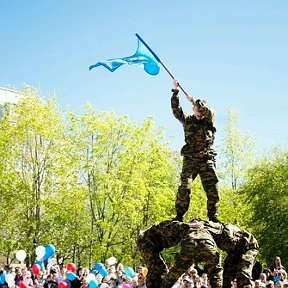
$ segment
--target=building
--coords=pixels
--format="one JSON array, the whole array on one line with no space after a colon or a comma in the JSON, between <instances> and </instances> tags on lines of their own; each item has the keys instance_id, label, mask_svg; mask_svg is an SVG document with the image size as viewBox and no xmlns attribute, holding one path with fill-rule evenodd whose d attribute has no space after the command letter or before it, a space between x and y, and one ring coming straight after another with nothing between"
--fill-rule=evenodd
<instances>
[{"instance_id":1,"label":"building","mask_svg":"<svg viewBox=\"0 0 288 288\"><path fill-rule=\"evenodd\" d=\"M2 116L5 103L17 104L20 98L24 96L18 91L14 89L4 87L0 87L0 119Z\"/></svg>"},{"instance_id":2,"label":"building","mask_svg":"<svg viewBox=\"0 0 288 288\"><path fill-rule=\"evenodd\" d=\"M21 93L16 90L12 90L14 89L4 87L0 87L0 105L3 105L8 102L9 103L17 104L17 103L21 97Z\"/></svg>"}]
</instances>

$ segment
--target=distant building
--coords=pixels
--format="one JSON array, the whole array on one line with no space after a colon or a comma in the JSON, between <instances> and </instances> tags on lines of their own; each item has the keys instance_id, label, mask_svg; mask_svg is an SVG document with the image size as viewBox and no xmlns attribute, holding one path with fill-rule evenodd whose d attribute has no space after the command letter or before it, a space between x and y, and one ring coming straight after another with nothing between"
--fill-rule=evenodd
<instances>
[{"instance_id":1,"label":"distant building","mask_svg":"<svg viewBox=\"0 0 288 288\"><path fill-rule=\"evenodd\" d=\"M20 92L16 90L10 89L12 88L0 87L0 105L3 105L8 102L9 103L17 104L17 103L22 96Z\"/></svg>"},{"instance_id":2,"label":"distant building","mask_svg":"<svg viewBox=\"0 0 288 288\"><path fill-rule=\"evenodd\" d=\"M22 95L19 91L13 89L4 87L0 87L0 119L2 116L5 103L10 103L16 105L21 97L23 97L23 93Z\"/></svg>"}]
</instances>

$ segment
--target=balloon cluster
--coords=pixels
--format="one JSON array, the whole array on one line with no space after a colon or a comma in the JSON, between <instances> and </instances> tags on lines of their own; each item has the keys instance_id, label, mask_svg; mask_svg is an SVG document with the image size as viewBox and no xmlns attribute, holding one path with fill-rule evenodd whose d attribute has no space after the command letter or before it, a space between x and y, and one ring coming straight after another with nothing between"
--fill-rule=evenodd
<instances>
[{"instance_id":1,"label":"balloon cluster","mask_svg":"<svg viewBox=\"0 0 288 288\"><path fill-rule=\"evenodd\" d=\"M44 265L43 260L44 260L48 261L48 265L53 266L51 265L57 264L57 260L53 258L49 258L56 252L55 248L52 244L48 244L46 247L42 246L38 246L35 251L37 257L35 262L34 263L31 268L31 270L34 275L37 275L44 269ZM20 250L16 251L16 259L21 262L25 260L27 255L25 251L23 250ZM7 282L9 287L14 285L14 281L12 284L10 280L10 284ZM8 276L8 281L11 279ZM25 288L25 287L21 287L21 288Z\"/></svg>"},{"instance_id":2,"label":"balloon cluster","mask_svg":"<svg viewBox=\"0 0 288 288\"><path fill-rule=\"evenodd\" d=\"M37 247L36 250L36 254L37 258L32 267L32 272L34 275L38 275L44 268L44 264L43 261L47 261L48 262L47 265L48 268L56 264L57 264L57 260L55 258L51 258L51 256L53 256L56 250L53 244L48 244L46 247L42 246L42 245Z\"/></svg>"},{"instance_id":3,"label":"balloon cluster","mask_svg":"<svg viewBox=\"0 0 288 288\"><path fill-rule=\"evenodd\" d=\"M107 276L108 274L108 273L105 267L102 263L98 262L100 263L96 263L94 266L94 269L98 271L99 274L103 277Z\"/></svg>"}]
</instances>

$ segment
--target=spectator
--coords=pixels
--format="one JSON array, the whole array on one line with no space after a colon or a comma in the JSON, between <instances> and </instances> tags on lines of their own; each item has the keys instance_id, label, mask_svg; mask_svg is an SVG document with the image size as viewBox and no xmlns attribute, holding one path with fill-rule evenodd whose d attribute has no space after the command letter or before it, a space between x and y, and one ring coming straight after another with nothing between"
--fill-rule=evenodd
<instances>
[{"instance_id":1,"label":"spectator","mask_svg":"<svg viewBox=\"0 0 288 288\"><path fill-rule=\"evenodd\" d=\"M264 273L266 274L266 280L267 282L271 280L272 282L273 280L273 275L270 269L264 269L263 272Z\"/></svg>"},{"instance_id":2,"label":"spectator","mask_svg":"<svg viewBox=\"0 0 288 288\"><path fill-rule=\"evenodd\" d=\"M56 278L57 283L59 284L60 282L64 282L66 279L66 267L65 269L62 265L62 267L60 267L58 274Z\"/></svg>"},{"instance_id":3,"label":"spectator","mask_svg":"<svg viewBox=\"0 0 288 288\"><path fill-rule=\"evenodd\" d=\"M20 282L23 281L22 271L23 270L19 268L21 267L17 267L15 270L16 275L15 276L15 285L18 286L19 286Z\"/></svg>"},{"instance_id":4,"label":"spectator","mask_svg":"<svg viewBox=\"0 0 288 288\"><path fill-rule=\"evenodd\" d=\"M267 279L267 275L263 272L262 272L259 277L260 282L266 286L267 282L268 283Z\"/></svg>"},{"instance_id":5,"label":"spectator","mask_svg":"<svg viewBox=\"0 0 288 288\"><path fill-rule=\"evenodd\" d=\"M22 271L23 280L19 283L23 282L27 287L33 287L33 281L31 277L31 272L26 269L28 268L24 268Z\"/></svg>"},{"instance_id":6,"label":"spectator","mask_svg":"<svg viewBox=\"0 0 288 288\"><path fill-rule=\"evenodd\" d=\"M40 271L36 276L35 274L34 283L34 288L40 288L44 287L45 281L45 279L43 277L44 275L42 271Z\"/></svg>"},{"instance_id":7,"label":"spectator","mask_svg":"<svg viewBox=\"0 0 288 288\"><path fill-rule=\"evenodd\" d=\"M137 284L136 288L147 288L146 285L146 281L145 276L144 278L141 274L139 275L138 276L138 286Z\"/></svg>"},{"instance_id":8,"label":"spectator","mask_svg":"<svg viewBox=\"0 0 288 288\"><path fill-rule=\"evenodd\" d=\"M285 270L285 269L281 262L281 258L278 256L276 256L273 263L270 267L270 269L272 273L276 271L274 270L281 270L281 269Z\"/></svg>"},{"instance_id":9,"label":"spectator","mask_svg":"<svg viewBox=\"0 0 288 288\"><path fill-rule=\"evenodd\" d=\"M277 288L283 288L284 286L282 282L281 281L277 281L279 282L274 283L274 287Z\"/></svg>"},{"instance_id":10,"label":"spectator","mask_svg":"<svg viewBox=\"0 0 288 288\"><path fill-rule=\"evenodd\" d=\"M194 285L195 280L198 275L198 271L192 266L188 269L187 274L189 275L187 275L188 277L192 282Z\"/></svg>"},{"instance_id":11,"label":"spectator","mask_svg":"<svg viewBox=\"0 0 288 288\"><path fill-rule=\"evenodd\" d=\"M179 287L184 288L191 288L195 287L193 285L194 283L192 279L191 281L191 278L187 275L183 277L181 282L181 286Z\"/></svg>"},{"instance_id":12,"label":"spectator","mask_svg":"<svg viewBox=\"0 0 288 288\"><path fill-rule=\"evenodd\" d=\"M201 277L202 279L201 288L208 288L209 286L208 281L208 277L206 273L203 273Z\"/></svg>"}]
</instances>

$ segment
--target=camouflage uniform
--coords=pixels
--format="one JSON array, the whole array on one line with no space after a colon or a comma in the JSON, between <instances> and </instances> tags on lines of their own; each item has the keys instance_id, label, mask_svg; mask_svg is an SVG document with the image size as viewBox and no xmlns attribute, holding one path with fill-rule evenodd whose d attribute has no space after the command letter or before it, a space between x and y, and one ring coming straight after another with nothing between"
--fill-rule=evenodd
<instances>
[{"instance_id":1,"label":"camouflage uniform","mask_svg":"<svg viewBox=\"0 0 288 288\"><path fill-rule=\"evenodd\" d=\"M181 154L183 157L183 163L181 175L181 183L178 189L176 201L176 207L177 219L180 220L187 211L189 207L191 188L191 183L197 176L199 173L202 184L207 196L207 203L208 217L211 218L216 218L219 199L218 186L218 178L216 172L215 158L216 154L213 148L212 148L215 136L216 129L215 126L215 114L213 110L206 105L204 101L197 100L195 104L197 107L199 112L203 112L204 118L198 121L194 115L186 115L181 108L179 100L178 91L173 89L173 94L171 100L171 106L174 116L182 123L184 130L186 144L181 148Z\"/></svg>"},{"instance_id":2,"label":"camouflage uniform","mask_svg":"<svg viewBox=\"0 0 288 288\"><path fill-rule=\"evenodd\" d=\"M146 286L149 288L157 288L161 287L162 283L162 275L166 274L168 270L166 263L162 256L161 251L165 248L176 246L188 232L190 228L188 224L176 221L166 220L150 227L150 228L141 233L138 239L137 244L139 250L144 261L147 266L148 270L148 274L146 280Z\"/></svg>"},{"instance_id":3,"label":"camouflage uniform","mask_svg":"<svg viewBox=\"0 0 288 288\"><path fill-rule=\"evenodd\" d=\"M147 288L170 288L185 271L190 267L193 262L206 262L208 266L208 275L214 285L213 288L221 287L222 268L220 264L220 255L216 249L216 245L211 235L203 229L199 229L191 228L189 224L181 222L167 220L153 226L142 233L139 237L137 244L139 250L148 268L148 273L146 281ZM181 250L175 258L175 265L173 266L167 275L168 269L164 260L160 252L165 248L176 246L178 244L180 244ZM161 281L164 276L163 282Z\"/></svg>"},{"instance_id":4,"label":"camouflage uniform","mask_svg":"<svg viewBox=\"0 0 288 288\"><path fill-rule=\"evenodd\" d=\"M219 248L224 251L228 254L224 261L223 284L223 288L228 288L232 287L231 282L236 279L238 288L251 288L253 283L252 282L252 271L255 259L258 253L259 247L257 241L253 235L242 229L234 225L227 223L216 223L209 221L201 221L206 229L210 232Z\"/></svg>"}]
</instances>

